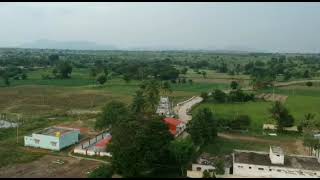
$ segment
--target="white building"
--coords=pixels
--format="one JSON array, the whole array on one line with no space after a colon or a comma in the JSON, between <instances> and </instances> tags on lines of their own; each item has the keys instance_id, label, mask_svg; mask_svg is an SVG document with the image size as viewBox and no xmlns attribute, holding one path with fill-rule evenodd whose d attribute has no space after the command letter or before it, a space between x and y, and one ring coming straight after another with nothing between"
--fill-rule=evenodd
<instances>
[{"instance_id":1,"label":"white building","mask_svg":"<svg viewBox=\"0 0 320 180\"><path fill-rule=\"evenodd\" d=\"M158 105L156 113L160 115L162 115L168 117L172 117L173 113L172 112L172 107L168 97L160 97L159 105Z\"/></svg>"},{"instance_id":2,"label":"white building","mask_svg":"<svg viewBox=\"0 0 320 180\"><path fill-rule=\"evenodd\" d=\"M289 155L285 155L283 151L280 147L271 147L269 152L263 152L240 150L234 150L233 157L233 175L239 176L250 177L257 177L280 178L320 178L320 163L316 157L309 156Z\"/></svg>"}]
</instances>

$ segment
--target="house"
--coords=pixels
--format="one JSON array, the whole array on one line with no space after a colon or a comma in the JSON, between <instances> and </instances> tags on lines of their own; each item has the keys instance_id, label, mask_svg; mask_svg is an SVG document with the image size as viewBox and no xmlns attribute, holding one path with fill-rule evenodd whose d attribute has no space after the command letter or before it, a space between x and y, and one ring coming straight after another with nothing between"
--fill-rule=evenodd
<instances>
[{"instance_id":1,"label":"house","mask_svg":"<svg viewBox=\"0 0 320 180\"><path fill-rule=\"evenodd\" d=\"M276 131L277 129L277 125L271 124L263 124L263 130L269 131L268 130L272 131ZM294 132L298 132L298 130L297 126L294 126L290 127L284 127L283 130L288 131Z\"/></svg>"},{"instance_id":2,"label":"house","mask_svg":"<svg viewBox=\"0 0 320 180\"><path fill-rule=\"evenodd\" d=\"M173 113L172 111L172 107L168 97L160 97L160 101L156 111L156 113L162 116L168 117L172 117Z\"/></svg>"},{"instance_id":3,"label":"house","mask_svg":"<svg viewBox=\"0 0 320 180\"><path fill-rule=\"evenodd\" d=\"M268 152L253 151L239 150L234 150L233 155L233 175L245 177L256 177L279 178L320 178L320 164L317 158L312 156L286 155L280 147L271 146Z\"/></svg>"},{"instance_id":4,"label":"house","mask_svg":"<svg viewBox=\"0 0 320 180\"><path fill-rule=\"evenodd\" d=\"M95 152L105 152L107 148L108 145L110 144L112 137L109 133L107 136L108 137L106 137L100 141L95 144L94 148Z\"/></svg>"},{"instance_id":5,"label":"house","mask_svg":"<svg viewBox=\"0 0 320 180\"><path fill-rule=\"evenodd\" d=\"M203 176L204 171L210 172L211 177L216 169L216 167L215 163L219 162L217 161L222 161L224 164L224 168L225 174L229 174L232 166L232 159L230 155L224 156L213 156L209 154L205 153L204 153L200 155L201 156L197 159L196 163L192 164L192 168L191 170L187 170L187 177L192 178L202 178Z\"/></svg>"},{"instance_id":6,"label":"house","mask_svg":"<svg viewBox=\"0 0 320 180\"><path fill-rule=\"evenodd\" d=\"M74 148L73 152L77 154L79 154L91 156L105 156L112 157L111 153L109 152L108 151L108 146L111 142L112 138L111 134L107 132L103 132L86 141L84 141L80 143Z\"/></svg>"},{"instance_id":7,"label":"house","mask_svg":"<svg viewBox=\"0 0 320 180\"><path fill-rule=\"evenodd\" d=\"M164 122L168 125L170 133L176 137L180 135L186 128L186 123L185 123L182 121L178 119L174 118L173 118L168 117L164 119Z\"/></svg>"},{"instance_id":8,"label":"house","mask_svg":"<svg viewBox=\"0 0 320 180\"><path fill-rule=\"evenodd\" d=\"M42 130L37 132L32 133L32 135L24 137L24 145L27 146L46 149L52 150L59 151L64 148L76 143L79 141L80 130L78 129L62 127L53 126Z\"/></svg>"}]
</instances>

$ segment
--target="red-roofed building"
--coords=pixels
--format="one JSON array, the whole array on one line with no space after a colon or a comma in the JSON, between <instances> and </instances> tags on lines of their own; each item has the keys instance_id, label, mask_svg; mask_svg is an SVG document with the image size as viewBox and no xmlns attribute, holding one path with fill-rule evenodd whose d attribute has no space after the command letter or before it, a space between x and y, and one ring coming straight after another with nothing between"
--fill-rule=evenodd
<instances>
[{"instance_id":1,"label":"red-roofed building","mask_svg":"<svg viewBox=\"0 0 320 180\"><path fill-rule=\"evenodd\" d=\"M95 145L95 150L98 151L106 151L108 145L111 141L112 137L113 136L109 135L108 136L100 141L96 144Z\"/></svg>"},{"instance_id":2,"label":"red-roofed building","mask_svg":"<svg viewBox=\"0 0 320 180\"><path fill-rule=\"evenodd\" d=\"M171 118L169 117L164 119L164 122L168 125L170 133L176 137L180 135L186 128L186 124L182 121L178 119L174 118Z\"/></svg>"}]
</instances>

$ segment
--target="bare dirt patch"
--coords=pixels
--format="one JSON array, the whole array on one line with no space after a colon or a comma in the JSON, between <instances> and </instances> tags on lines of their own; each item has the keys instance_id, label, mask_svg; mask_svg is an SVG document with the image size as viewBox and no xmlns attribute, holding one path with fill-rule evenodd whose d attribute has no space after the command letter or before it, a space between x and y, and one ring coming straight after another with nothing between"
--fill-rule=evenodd
<instances>
[{"instance_id":1,"label":"bare dirt patch","mask_svg":"<svg viewBox=\"0 0 320 180\"><path fill-rule=\"evenodd\" d=\"M47 155L35 161L29 163L19 164L12 166L8 167L4 167L0 169L0 177L8 177L13 178L17 177L24 178L72 178L83 178L87 177L87 173L90 172L102 164L98 162L86 160L80 160L75 158L69 157L63 157L57 156ZM56 163L58 162L63 162L63 164Z\"/></svg>"}]
</instances>

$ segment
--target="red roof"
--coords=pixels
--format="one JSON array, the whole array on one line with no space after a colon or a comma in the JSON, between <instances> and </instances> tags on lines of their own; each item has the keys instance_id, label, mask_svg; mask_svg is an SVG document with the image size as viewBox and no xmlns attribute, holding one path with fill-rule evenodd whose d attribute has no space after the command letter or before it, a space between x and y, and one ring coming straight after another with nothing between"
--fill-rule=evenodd
<instances>
[{"instance_id":1,"label":"red roof","mask_svg":"<svg viewBox=\"0 0 320 180\"><path fill-rule=\"evenodd\" d=\"M181 120L173 118L166 118L164 119L165 123L166 123L170 125L177 126L182 123L185 123L181 121Z\"/></svg>"},{"instance_id":2,"label":"red roof","mask_svg":"<svg viewBox=\"0 0 320 180\"><path fill-rule=\"evenodd\" d=\"M107 146L110 142L112 138L111 136L108 137L102 140L94 146L98 147L103 147Z\"/></svg>"}]
</instances>

